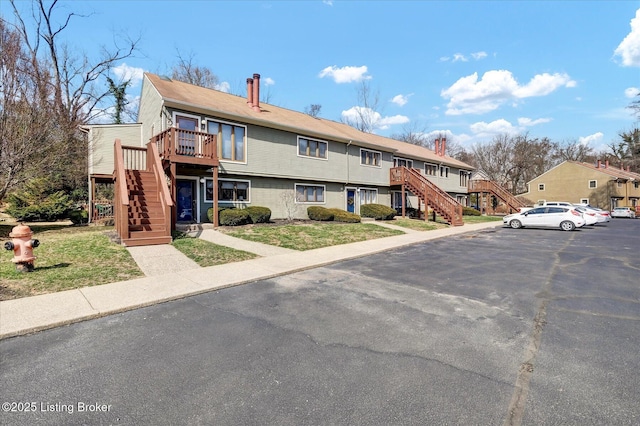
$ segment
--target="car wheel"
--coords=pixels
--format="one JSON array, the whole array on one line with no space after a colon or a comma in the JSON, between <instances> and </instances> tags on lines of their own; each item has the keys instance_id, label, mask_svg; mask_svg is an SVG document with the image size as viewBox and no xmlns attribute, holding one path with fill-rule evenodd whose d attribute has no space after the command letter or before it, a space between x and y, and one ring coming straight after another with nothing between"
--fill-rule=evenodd
<instances>
[{"instance_id":1,"label":"car wheel","mask_svg":"<svg viewBox=\"0 0 640 426\"><path fill-rule=\"evenodd\" d=\"M514 229L517 229L522 227L522 223L519 220L515 219L511 221L510 220L509 226Z\"/></svg>"},{"instance_id":2,"label":"car wheel","mask_svg":"<svg viewBox=\"0 0 640 426\"><path fill-rule=\"evenodd\" d=\"M560 225L561 229L565 231L571 231L575 229L575 225L573 222L569 221L563 221Z\"/></svg>"}]
</instances>

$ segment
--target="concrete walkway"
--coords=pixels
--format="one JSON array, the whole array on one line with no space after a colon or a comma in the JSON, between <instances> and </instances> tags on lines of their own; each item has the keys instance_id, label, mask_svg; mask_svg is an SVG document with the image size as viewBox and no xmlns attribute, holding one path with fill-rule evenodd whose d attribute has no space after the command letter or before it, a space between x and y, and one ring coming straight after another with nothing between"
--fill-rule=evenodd
<instances>
[{"instance_id":1,"label":"concrete walkway","mask_svg":"<svg viewBox=\"0 0 640 426\"><path fill-rule=\"evenodd\" d=\"M141 267L147 276L142 278L0 302L0 339L21 335L155 304L228 287L270 278L325 265L344 260L356 258L430 240L503 226L501 222L489 222L422 232L408 232L402 235L305 251L303 252L283 249L267 251L263 244L257 245L220 236L218 231L201 232L218 244L223 243L265 256L240 262L201 268L181 259L169 264L168 257L179 257L178 252L172 245L157 249L149 247L129 249L133 257L142 263Z\"/></svg>"}]
</instances>

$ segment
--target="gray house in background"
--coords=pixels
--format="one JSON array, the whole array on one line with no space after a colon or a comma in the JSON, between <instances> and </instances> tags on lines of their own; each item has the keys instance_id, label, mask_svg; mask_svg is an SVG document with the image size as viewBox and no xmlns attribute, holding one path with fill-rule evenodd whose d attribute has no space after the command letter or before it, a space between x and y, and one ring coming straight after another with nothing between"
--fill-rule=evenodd
<instances>
[{"instance_id":1,"label":"gray house in background","mask_svg":"<svg viewBox=\"0 0 640 426\"><path fill-rule=\"evenodd\" d=\"M307 207L313 205L338 208L357 213L363 204L376 203L400 208L405 194L405 205L419 206L418 197L390 178L392 169L406 167L462 205L468 205L468 183L473 167L445 155L444 140L437 152L422 147L359 131L345 124L259 102L260 78L257 74L247 80L247 96L243 97L192 85L152 74L144 74L137 124L88 126L90 180L94 185L113 176L118 162L114 158L114 140L119 139L124 151L122 162L136 163L135 156L144 156L150 163L149 152L142 154L149 141L157 146L159 164L165 177L155 179L169 182L172 227L177 222L208 223L207 210L211 208L228 207L264 206L270 208L274 219L291 217L306 218ZM149 169L148 164L132 168Z\"/></svg>"}]
</instances>

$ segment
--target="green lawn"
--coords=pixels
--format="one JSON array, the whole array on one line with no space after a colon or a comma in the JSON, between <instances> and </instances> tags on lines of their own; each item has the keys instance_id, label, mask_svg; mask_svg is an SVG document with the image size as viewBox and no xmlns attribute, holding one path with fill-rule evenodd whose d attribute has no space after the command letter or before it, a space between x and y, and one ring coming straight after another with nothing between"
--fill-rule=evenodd
<instances>
[{"instance_id":1,"label":"green lawn","mask_svg":"<svg viewBox=\"0 0 640 426\"><path fill-rule=\"evenodd\" d=\"M197 238L190 237L183 233L176 232L174 236L173 246L202 267L212 266L251 259L257 257L257 255L227 247L222 246Z\"/></svg>"},{"instance_id":2,"label":"green lawn","mask_svg":"<svg viewBox=\"0 0 640 426\"><path fill-rule=\"evenodd\" d=\"M400 231L386 228L374 224L358 223L353 224L339 223L331 223L314 222L314 223L277 226L249 226L234 228L226 228L221 230L229 235L248 240L301 251L336 245L362 241L384 237L404 234Z\"/></svg>"},{"instance_id":3,"label":"green lawn","mask_svg":"<svg viewBox=\"0 0 640 426\"><path fill-rule=\"evenodd\" d=\"M14 225L0 224L0 240L2 248L0 255L0 300L5 300L127 280L144 276L124 246L111 242L110 235L114 232L113 227L91 226L74 227L66 224L54 225L30 225L34 233L33 238L40 240L40 246L33 250L36 257L34 271L27 273L17 272L12 261L13 251L3 250L4 242L9 241L9 234ZM175 247L203 267L249 259L256 255L217 245L195 238L189 238L182 234L172 243Z\"/></svg>"},{"instance_id":4,"label":"green lawn","mask_svg":"<svg viewBox=\"0 0 640 426\"><path fill-rule=\"evenodd\" d=\"M97 227L75 227L64 225L30 226L34 232L33 238L40 240L40 246L34 249L35 261L35 271L28 273L17 272L12 261L13 251L4 250L4 242L9 240L8 235L14 225L0 225L0 238L2 238L2 249L0 255L0 300L4 300L120 281L144 276L137 265L124 247L111 242L107 234L113 228Z\"/></svg>"}]
</instances>

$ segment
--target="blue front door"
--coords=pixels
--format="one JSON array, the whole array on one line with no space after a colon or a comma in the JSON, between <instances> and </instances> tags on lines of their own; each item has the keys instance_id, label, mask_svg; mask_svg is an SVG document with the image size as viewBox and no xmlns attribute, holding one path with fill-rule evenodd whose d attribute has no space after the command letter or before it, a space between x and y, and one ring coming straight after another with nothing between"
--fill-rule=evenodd
<instances>
[{"instance_id":1,"label":"blue front door","mask_svg":"<svg viewBox=\"0 0 640 426\"><path fill-rule=\"evenodd\" d=\"M355 193L356 195L355 189L347 189L347 211L351 213L355 213L355 208L356 198Z\"/></svg>"},{"instance_id":2,"label":"blue front door","mask_svg":"<svg viewBox=\"0 0 640 426\"><path fill-rule=\"evenodd\" d=\"M182 222L190 222L194 221L194 185L193 181L187 180L177 180L177 221Z\"/></svg>"}]
</instances>

